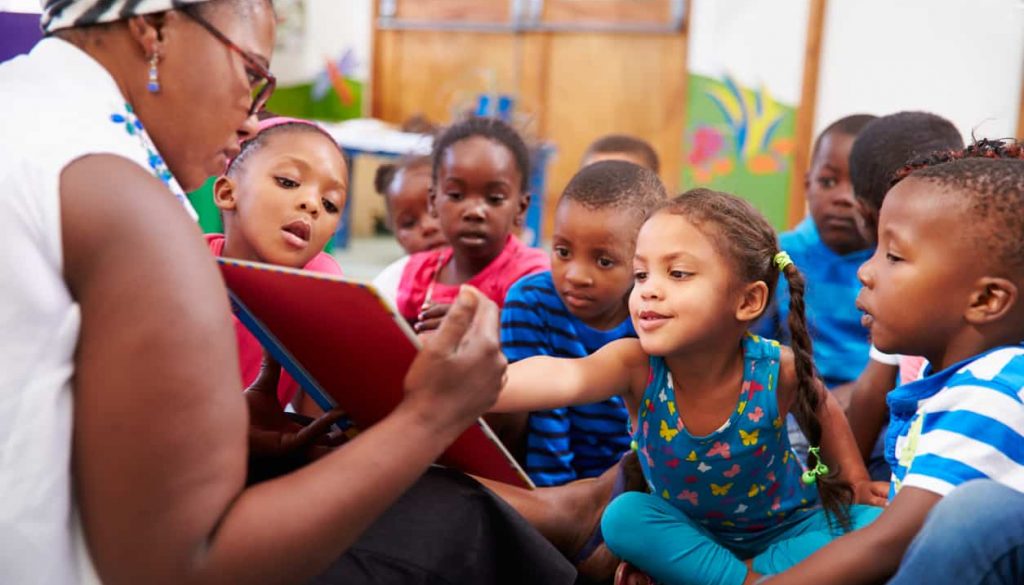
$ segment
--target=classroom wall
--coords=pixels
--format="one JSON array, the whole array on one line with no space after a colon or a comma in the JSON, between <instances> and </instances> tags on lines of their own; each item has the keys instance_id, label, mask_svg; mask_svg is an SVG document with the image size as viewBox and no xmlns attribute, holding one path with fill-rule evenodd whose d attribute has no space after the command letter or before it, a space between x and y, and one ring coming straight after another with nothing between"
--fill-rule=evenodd
<instances>
[{"instance_id":1,"label":"classroom wall","mask_svg":"<svg viewBox=\"0 0 1024 585\"><path fill-rule=\"evenodd\" d=\"M815 133L839 117L860 112L884 114L906 109L927 110L951 119L968 139L973 130L981 137L1014 137L1021 108L1021 86L1024 75L1024 2L1017 0L828 0L815 119Z\"/></svg>"}]
</instances>

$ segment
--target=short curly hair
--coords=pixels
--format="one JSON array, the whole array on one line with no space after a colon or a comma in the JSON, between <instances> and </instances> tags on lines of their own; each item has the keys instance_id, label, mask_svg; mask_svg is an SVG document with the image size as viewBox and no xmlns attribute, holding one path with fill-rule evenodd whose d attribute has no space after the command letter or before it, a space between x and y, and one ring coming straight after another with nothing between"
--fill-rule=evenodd
<instances>
[{"instance_id":1,"label":"short curly hair","mask_svg":"<svg viewBox=\"0 0 1024 585\"><path fill-rule=\"evenodd\" d=\"M964 208L968 216L963 223L971 226L969 230L982 250L1001 267L1019 276L1024 275L1024 144L1011 141L981 140L962 150L941 152L911 162L898 171L894 185L908 178L919 181L925 181L946 189L956 190L963 199Z\"/></svg>"}]
</instances>

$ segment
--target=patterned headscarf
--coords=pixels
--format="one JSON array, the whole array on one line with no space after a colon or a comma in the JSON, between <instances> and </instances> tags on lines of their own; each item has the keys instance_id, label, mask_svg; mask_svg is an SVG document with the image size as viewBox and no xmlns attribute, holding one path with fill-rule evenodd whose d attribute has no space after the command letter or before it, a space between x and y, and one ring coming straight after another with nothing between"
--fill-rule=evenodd
<instances>
[{"instance_id":1,"label":"patterned headscarf","mask_svg":"<svg viewBox=\"0 0 1024 585\"><path fill-rule=\"evenodd\" d=\"M185 5L208 1L209 0L43 0L43 12L41 20L41 27L44 34L48 35L60 29L76 27L127 19L134 16L166 11L183 7Z\"/></svg>"}]
</instances>

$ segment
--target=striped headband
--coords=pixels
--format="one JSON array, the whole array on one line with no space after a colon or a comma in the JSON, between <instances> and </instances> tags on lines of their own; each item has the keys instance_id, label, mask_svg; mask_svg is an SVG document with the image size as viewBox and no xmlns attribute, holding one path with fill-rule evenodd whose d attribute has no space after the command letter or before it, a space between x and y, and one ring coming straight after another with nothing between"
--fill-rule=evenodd
<instances>
[{"instance_id":1,"label":"striped headband","mask_svg":"<svg viewBox=\"0 0 1024 585\"><path fill-rule=\"evenodd\" d=\"M134 16L155 13L180 8L186 5L204 2L209 0L43 0L43 13L41 19L41 30L47 35L64 28L78 27L127 19Z\"/></svg>"}]
</instances>

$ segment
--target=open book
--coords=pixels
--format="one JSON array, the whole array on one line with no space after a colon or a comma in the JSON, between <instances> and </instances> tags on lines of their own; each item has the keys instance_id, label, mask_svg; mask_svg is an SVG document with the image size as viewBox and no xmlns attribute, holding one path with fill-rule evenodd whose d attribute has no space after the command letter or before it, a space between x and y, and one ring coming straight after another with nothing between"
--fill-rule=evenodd
<instances>
[{"instance_id":1,"label":"open book","mask_svg":"<svg viewBox=\"0 0 1024 585\"><path fill-rule=\"evenodd\" d=\"M372 287L333 276L252 262L219 258L220 268L228 289L235 314L324 411L339 407L345 411L357 428L366 429L388 415L403 399L405 376L419 349L418 340L408 325ZM468 473L514 485L533 488L532 482L482 419L478 420L447 449L438 462Z\"/></svg>"}]
</instances>

